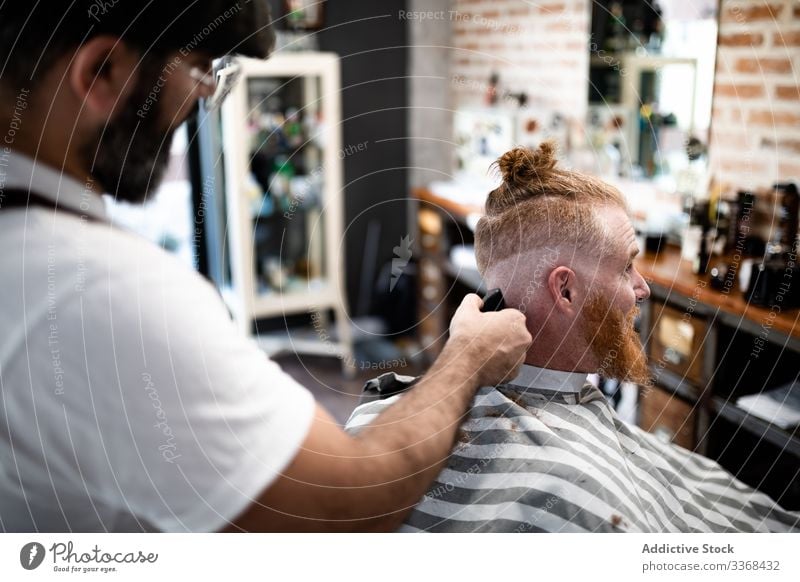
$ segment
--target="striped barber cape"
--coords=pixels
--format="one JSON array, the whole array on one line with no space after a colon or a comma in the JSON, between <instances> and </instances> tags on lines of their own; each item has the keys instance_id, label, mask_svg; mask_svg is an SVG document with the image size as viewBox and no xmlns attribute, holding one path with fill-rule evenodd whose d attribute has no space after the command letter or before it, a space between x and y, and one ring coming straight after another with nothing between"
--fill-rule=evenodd
<instances>
[{"instance_id":1,"label":"striped barber cape","mask_svg":"<svg viewBox=\"0 0 800 582\"><path fill-rule=\"evenodd\" d=\"M548 370L526 365L511 383L479 389L447 465L407 519L399 531L472 532L774 532L800 531L800 513L787 512L765 495L743 484L713 461L669 443L619 419L600 390L586 382L586 375ZM356 408L345 429L355 434L403 394L397 394ZM395 391L403 381L383 375L381 385Z\"/></svg>"}]
</instances>

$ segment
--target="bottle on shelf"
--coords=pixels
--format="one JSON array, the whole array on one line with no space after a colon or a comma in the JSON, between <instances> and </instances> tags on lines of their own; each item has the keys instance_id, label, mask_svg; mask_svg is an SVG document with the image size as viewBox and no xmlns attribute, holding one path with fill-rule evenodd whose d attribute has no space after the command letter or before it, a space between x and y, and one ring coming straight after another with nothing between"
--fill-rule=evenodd
<instances>
[{"instance_id":1,"label":"bottle on shelf","mask_svg":"<svg viewBox=\"0 0 800 582\"><path fill-rule=\"evenodd\" d=\"M610 7L610 14L606 28L606 36L604 48L608 51L613 52L620 52L626 49L628 45L628 37L626 21L623 11L623 5L619 2L613 2Z\"/></svg>"},{"instance_id":2,"label":"bottle on shelf","mask_svg":"<svg viewBox=\"0 0 800 582\"><path fill-rule=\"evenodd\" d=\"M800 194L795 183L780 183L773 186L778 198L778 228L775 234L776 246L780 247L779 251L783 256L796 254L796 250L798 231L798 224L800 209Z\"/></svg>"},{"instance_id":3,"label":"bottle on shelf","mask_svg":"<svg viewBox=\"0 0 800 582\"><path fill-rule=\"evenodd\" d=\"M708 240L711 229L709 217L709 201L695 201L690 212L690 229L699 230L699 242L697 251L693 259L693 273L700 275L705 275L708 269L709 262L711 257L711 250Z\"/></svg>"},{"instance_id":4,"label":"bottle on shelf","mask_svg":"<svg viewBox=\"0 0 800 582\"><path fill-rule=\"evenodd\" d=\"M700 275L705 275L707 271L710 258L709 246L707 241L708 237L708 232L704 228L700 238L700 248L693 264L693 273Z\"/></svg>"}]
</instances>

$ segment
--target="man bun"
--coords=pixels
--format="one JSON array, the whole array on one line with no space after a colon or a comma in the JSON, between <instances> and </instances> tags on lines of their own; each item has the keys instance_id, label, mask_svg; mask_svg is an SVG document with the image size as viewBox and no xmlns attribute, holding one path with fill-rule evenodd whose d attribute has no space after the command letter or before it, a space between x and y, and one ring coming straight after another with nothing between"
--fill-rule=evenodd
<instances>
[{"instance_id":1,"label":"man bun","mask_svg":"<svg viewBox=\"0 0 800 582\"><path fill-rule=\"evenodd\" d=\"M537 179L545 179L552 171L556 164L556 144L552 141L545 141L535 150L529 148L517 147L505 153L498 159L497 164L501 172L503 180L507 185L519 187L528 185L530 181Z\"/></svg>"},{"instance_id":2,"label":"man bun","mask_svg":"<svg viewBox=\"0 0 800 582\"><path fill-rule=\"evenodd\" d=\"M556 172L555 167L557 163L556 155L557 147L553 140L542 142L537 149L518 147L506 152L496 161L496 165L499 170L503 181L502 185L489 194L486 204L486 214L491 215L498 214L538 194L549 190L549 183Z\"/></svg>"}]
</instances>

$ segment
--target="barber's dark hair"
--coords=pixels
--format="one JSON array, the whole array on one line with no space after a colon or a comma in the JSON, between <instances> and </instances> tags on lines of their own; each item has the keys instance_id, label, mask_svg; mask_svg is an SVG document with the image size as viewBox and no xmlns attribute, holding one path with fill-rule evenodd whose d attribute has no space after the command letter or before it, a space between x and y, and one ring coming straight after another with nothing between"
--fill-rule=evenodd
<instances>
[{"instance_id":1,"label":"barber's dark hair","mask_svg":"<svg viewBox=\"0 0 800 582\"><path fill-rule=\"evenodd\" d=\"M231 53L265 59L274 48L274 34L272 30L267 0L100 0L9 0L0 4L0 87L17 89L33 86L53 64L55 60L93 37L109 34L119 37L127 44L144 54L157 57L182 50L191 51L202 50L214 58Z\"/></svg>"}]
</instances>

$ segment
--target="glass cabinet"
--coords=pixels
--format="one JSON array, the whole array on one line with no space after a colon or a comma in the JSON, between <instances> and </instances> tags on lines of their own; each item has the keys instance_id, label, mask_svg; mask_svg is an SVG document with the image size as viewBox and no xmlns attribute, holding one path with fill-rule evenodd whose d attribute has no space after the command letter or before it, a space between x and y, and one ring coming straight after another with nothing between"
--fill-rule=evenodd
<instances>
[{"instance_id":1,"label":"glass cabinet","mask_svg":"<svg viewBox=\"0 0 800 582\"><path fill-rule=\"evenodd\" d=\"M242 58L242 78L224 104L222 112L222 136L231 264L231 285L228 302L242 324L249 327L259 318L279 317L302 312L311 314L318 333L305 344L318 346L312 350L346 358L351 354L344 290L342 172L341 157L341 120L339 60L336 55L324 53L279 53L264 61ZM336 316L336 328L327 330L327 317L331 312ZM298 341L292 341L291 349L298 351Z\"/></svg>"}]
</instances>

